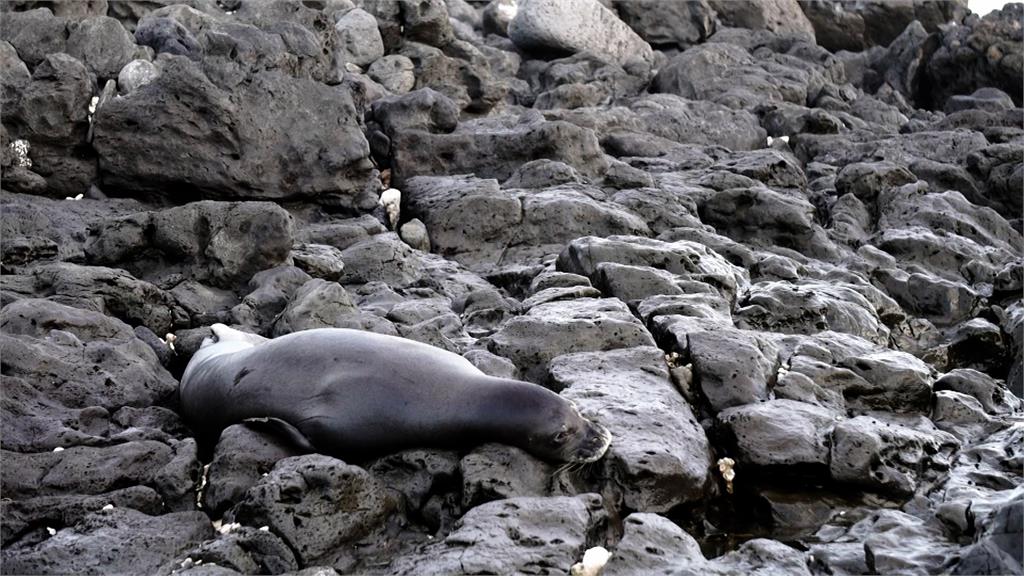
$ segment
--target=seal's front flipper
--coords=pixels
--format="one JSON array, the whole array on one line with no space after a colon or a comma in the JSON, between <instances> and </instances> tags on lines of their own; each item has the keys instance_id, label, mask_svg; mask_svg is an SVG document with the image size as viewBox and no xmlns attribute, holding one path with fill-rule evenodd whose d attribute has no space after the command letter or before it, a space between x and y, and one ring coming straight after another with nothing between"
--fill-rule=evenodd
<instances>
[{"instance_id":1,"label":"seal's front flipper","mask_svg":"<svg viewBox=\"0 0 1024 576\"><path fill-rule=\"evenodd\" d=\"M317 449L301 431L284 420L271 417L245 419L243 423L256 431L264 433L286 443L297 452L302 454L317 453Z\"/></svg>"}]
</instances>

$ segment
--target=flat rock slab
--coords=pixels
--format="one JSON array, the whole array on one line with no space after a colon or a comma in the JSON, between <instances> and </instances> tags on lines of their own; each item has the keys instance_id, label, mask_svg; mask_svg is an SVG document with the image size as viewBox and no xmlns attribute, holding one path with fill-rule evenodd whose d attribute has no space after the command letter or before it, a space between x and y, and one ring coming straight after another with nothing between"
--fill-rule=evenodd
<instances>
[{"instance_id":1,"label":"flat rock slab","mask_svg":"<svg viewBox=\"0 0 1024 576\"><path fill-rule=\"evenodd\" d=\"M578 560L589 546L596 545L595 536L608 519L597 494L585 494L580 496L543 498L527 497L513 498L480 505L467 512L451 533L440 542L430 545L415 555L398 558L389 569L390 573L406 575L434 575L504 573L563 574Z\"/></svg>"},{"instance_id":2,"label":"flat rock slab","mask_svg":"<svg viewBox=\"0 0 1024 576\"><path fill-rule=\"evenodd\" d=\"M606 426L612 434L613 440L604 461L608 473L623 492L623 502L629 509L648 512L666 512L677 505L701 499L709 479L711 456L708 440L686 401L675 388L670 378L664 352L654 347L641 347L599 352L587 352L558 356L550 362L551 379L564 389L561 394L576 403L584 416Z\"/></svg>"},{"instance_id":3,"label":"flat rock slab","mask_svg":"<svg viewBox=\"0 0 1024 576\"><path fill-rule=\"evenodd\" d=\"M655 345L653 339L641 323L632 315L627 306L617 299L580 298L575 300L550 302L533 307L525 315L514 317L491 336L490 350L513 361L527 380L545 383L548 379L548 362L559 355L574 352L607 350Z\"/></svg>"},{"instance_id":4,"label":"flat rock slab","mask_svg":"<svg viewBox=\"0 0 1024 576\"><path fill-rule=\"evenodd\" d=\"M3 554L4 571L13 574L72 574L102 575L114 573L142 573L153 574L173 560L181 553L213 536L213 528L207 516L199 512L182 512L153 517L131 509L115 508L88 516L74 527L60 530L52 537L28 549L7 549Z\"/></svg>"}]
</instances>

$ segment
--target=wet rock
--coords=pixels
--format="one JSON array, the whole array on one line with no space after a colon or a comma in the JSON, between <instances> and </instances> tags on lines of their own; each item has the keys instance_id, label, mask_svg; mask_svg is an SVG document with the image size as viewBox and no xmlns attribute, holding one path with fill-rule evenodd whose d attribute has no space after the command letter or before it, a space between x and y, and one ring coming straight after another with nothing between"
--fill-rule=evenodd
<instances>
[{"instance_id":1,"label":"wet rock","mask_svg":"<svg viewBox=\"0 0 1024 576\"><path fill-rule=\"evenodd\" d=\"M67 52L67 29L68 23L66 18L55 16L49 8L37 8L23 12L17 11L5 11L2 25L0 25L0 39L8 42L16 49L19 56L26 64L33 68L51 54Z\"/></svg>"},{"instance_id":2,"label":"wet rock","mask_svg":"<svg viewBox=\"0 0 1024 576\"><path fill-rule=\"evenodd\" d=\"M379 459L370 466L369 471L384 485L399 492L404 500L404 509L407 517L425 524L433 530L447 530L460 512L455 493L460 465L457 453L447 451L414 449L404 451Z\"/></svg>"},{"instance_id":3,"label":"wet rock","mask_svg":"<svg viewBox=\"0 0 1024 576\"><path fill-rule=\"evenodd\" d=\"M680 566L689 565L703 565L705 560L698 543L694 538L668 519L653 513L632 513L623 520L624 535L615 548L612 556L602 573L611 576L618 576L663 573L671 573Z\"/></svg>"},{"instance_id":4,"label":"wet rock","mask_svg":"<svg viewBox=\"0 0 1024 576\"><path fill-rule=\"evenodd\" d=\"M1021 522L1024 517L1024 499L1018 496L1015 500L999 508L993 516L990 523L983 533L979 535L978 541L966 550L960 560L951 573L958 574L1012 572L1020 570L1024 556L1021 549Z\"/></svg>"},{"instance_id":5,"label":"wet rock","mask_svg":"<svg viewBox=\"0 0 1024 576\"><path fill-rule=\"evenodd\" d=\"M745 272L731 264L714 251L695 242L684 240L671 242L635 237L617 236L606 238L599 238L588 236L571 241L558 257L557 266L560 271L586 276L594 283L602 276L607 281L609 273L601 271L609 264L647 268L668 273L674 276L681 282L708 284L709 291L716 291L728 300L732 300L738 290L749 282ZM683 293L681 289L677 291L670 290L669 294ZM615 286L606 284L607 289Z\"/></svg>"},{"instance_id":6,"label":"wet rock","mask_svg":"<svg viewBox=\"0 0 1024 576\"><path fill-rule=\"evenodd\" d=\"M847 357L838 364L849 369L865 381L868 385L843 389L847 400L860 406L900 412L925 409L931 397L932 389L932 369L922 361L913 356L903 352L885 350Z\"/></svg>"},{"instance_id":7,"label":"wet rock","mask_svg":"<svg viewBox=\"0 0 1024 576\"><path fill-rule=\"evenodd\" d=\"M777 570L787 574L810 575L811 572L807 564L806 554L777 541L765 539L754 539L744 543L736 550L702 564L686 567L674 573L683 576L695 576L699 574L712 574L716 576L741 573L748 574L769 574Z\"/></svg>"},{"instance_id":8,"label":"wet rock","mask_svg":"<svg viewBox=\"0 0 1024 576\"><path fill-rule=\"evenodd\" d=\"M259 272L253 276L248 285L251 292L244 297L241 303L232 309L232 316L236 323L253 328L258 332L264 332L286 307L297 290L311 280L310 276L295 266L280 266Z\"/></svg>"},{"instance_id":9,"label":"wet rock","mask_svg":"<svg viewBox=\"0 0 1024 576\"><path fill-rule=\"evenodd\" d=\"M293 247L291 256L296 265L314 277L333 281L338 279L344 268L344 263L340 256L341 251L333 246L320 244L304 244Z\"/></svg>"},{"instance_id":10,"label":"wet rock","mask_svg":"<svg viewBox=\"0 0 1024 576\"><path fill-rule=\"evenodd\" d=\"M984 438L1003 427L1003 424L987 415L980 402L968 395L953 391L937 391L935 395L931 419L939 429L950 433L960 441L966 444L978 439Z\"/></svg>"},{"instance_id":11,"label":"wet rock","mask_svg":"<svg viewBox=\"0 0 1024 576\"><path fill-rule=\"evenodd\" d=\"M3 556L5 569L15 573L56 574L71 572L79 574L97 574L140 571L154 573L183 552L212 536L213 530L208 518L200 512L182 512L153 517L128 508L115 508L90 515L73 527L58 531L56 535L30 548L5 550Z\"/></svg>"},{"instance_id":12,"label":"wet rock","mask_svg":"<svg viewBox=\"0 0 1024 576\"><path fill-rule=\"evenodd\" d=\"M662 351L651 346L601 352L588 352L558 356L550 364L551 380L564 390L560 393L575 403L585 417L605 425L612 432L613 442L603 461L608 474L621 489L623 502L629 509L656 512L666 512L677 505L702 499L707 482L711 459L707 437L686 402L673 386Z\"/></svg>"},{"instance_id":13,"label":"wet rock","mask_svg":"<svg viewBox=\"0 0 1024 576\"><path fill-rule=\"evenodd\" d=\"M854 1L827 2L820 0L800 0L800 6L814 27L818 43L834 53L840 50L858 51L874 46L888 46L914 20L920 21L928 32L936 32L941 25L951 21L959 21L967 12L966 2L933 3L921 1L894 3L862 3Z\"/></svg>"},{"instance_id":14,"label":"wet rock","mask_svg":"<svg viewBox=\"0 0 1024 576\"><path fill-rule=\"evenodd\" d=\"M536 572L562 571L576 561L590 544L595 543L597 534L608 519L601 505L600 497L593 493L574 497L540 498L521 497L487 503L472 509L457 523L455 529L441 541L430 545L418 554L397 559L389 569L396 574L468 574L505 571Z\"/></svg>"},{"instance_id":15,"label":"wet rock","mask_svg":"<svg viewBox=\"0 0 1024 576\"><path fill-rule=\"evenodd\" d=\"M1005 346L1001 330L997 326L982 318L975 318L959 326L953 334L950 341L948 353L950 366L977 369L987 373L1002 376L1005 372Z\"/></svg>"},{"instance_id":16,"label":"wet rock","mask_svg":"<svg viewBox=\"0 0 1024 576\"><path fill-rule=\"evenodd\" d=\"M650 64L654 57L650 46L617 17L613 12L594 0L574 0L569 3L561 3L548 0L523 0L508 29L509 36L518 47L527 50L565 52L574 53L588 51L625 66L632 60L640 60L636 65Z\"/></svg>"},{"instance_id":17,"label":"wet rock","mask_svg":"<svg viewBox=\"0 0 1024 576\"><path fill-rule=\"evenodd\" d=\"M169 190L178 190L188 198L268 200L314 199L323 204L349 208L369 206L368 185L372 169L368 156L369 148L357 122L355 107L347 91L303 79L290 78L279 72L259 72L248 83L228 92L214 84L192 63L183 57L170 57L163 61L161 75L142 89L104 104L96 110L93 145L99 155L105 190L124 195L166 195ZM191 124L198 126L203 138L187 133L168 133L159 126ZM325 124L295 110L318 110L339 120L335 123ZM170 162L182 148L191 151L187 162Z\"/></svg>"},{"instance_id":18,"label":"wet rock","mask_svg":"<svg viewBox=\"0 0 1024 576\"><path fill-rule=\"evenodd\" d=\"M693 366L694 385L702 391L714 411L719 411L730 407L753 403L768 399L769 384L775 377L778 362L776 349L770 342L751 333L732 329L725 329L685 332L685 324L679 324L681 330L673 330L676 340L683 348Z\"/></svg>"},{"instance_id":19,"label":"wet rock","mask_svg":"<svg viewBox=\"0 0 1024 576\"><path fill-rule=\"evenodd\" d=\"M306 564L344 544L363 537L379 528L396 506L395 498L383 489L374 478L362 469L323 455L308 455L289 458L279 461L268 475L247 491L243 500L231 510L231 520L251 526L270 526L272 532L284 540L296 554L300 562Z\"/></svg>"},{"instance_id":20,"label":"wet rock","mask_svg":"<svg viewBox=\"0 0 1024 576\"><path fill-rule=\"evenodd\" d=\"M512 259L535 257L557 253L565 242L587 233L607 235L646 232L646 226L638 218L614 204L593 199L588 188L560 186L539 191L501 190L495 181L464 177L418 177L409 181L405 188L410 213L421 219L430 231L431 247L439 253L450 256L472 268L497 265L503 258Z\"/></svg>"},{"instance_id":21,"label":"wet rock","mask_svg":"<svg viewBox=\"0 0 1024 576\"><path fill-rule=\"evenodd\" d=\"M410 40L427 44L433 46L442 47L451 42L453 34L447 6L443 0L429 0L425 2L403 2L401 11L405 36Z\"/></svg>"},{"instance_id":22,"label":"wet rock","mask_svg":"<svg viewBox=\"0 0 1024 576\"><path fill-rule=\"evenodd\" d=\"M718 420L728 431L735 442L741 462L761 466L789 466L807 464L827 466L829 458L829 438L833 424L839 418L835 412L813 405L781 399L729 408L718 413Z\"/></svg>"},{"instance_id":23,"label":"wet rock","mask_svg":"<svg viewBox=\"0 0 1024 576\"><path fill-rule=\"evenodd\" d=\"M867 416L859 416L836 424L832 439L833 443L830 467L833 478L838 481L858 484L874 490L905 496L912 494L923 481L949 469L949 455L960 445L952 435L935 429L929 424L922 430L884 421Z\"/></svg>"},{"instance_id":24,"label":"wet rock","mask_svg":"<svg viewBox=\"0 0 1024 576\"><path fill-rule=\"evenodd\" d=\"M813 205L799 194L783 194L772 189L758 186L750 188L734 188L716 193L700 205L700 216L702 221L715 226L718 233L728 236L746 238L747 242L765 246L775 245L795 250L808 256L825 259L829 259L836 251L835 247L815 222Z\"/></svg>"},{"instance_id":25,"label":"wet rock","mask_svg":"<svg viewBox=\"0 0 1024 576\"><path fill-rule=\"evenodd\" d=\"M190 441L183 441L173 447L154 441L134 441L109 447L95 447L77 446L59 452L23 453L5 452L4 457L10 464L4 472L5 491L12 497L21 499L39 495L83 494L98 495L126 486L146 485L156 489L166 501L169 508L185 505L191 494L192 484L198 471L198 463L195 457L195 445ZM178 470L183 463L186 469ZM183 462L178 456L186 457Z\"/></svg>"},{"instance_id":26,"label":"wet rock","mask_svg":"<svg viewBox=\"0 0 1024 576\"><path fill-rule=\"evenodd\" d=\"M80 21L70 27L71 31L67 39L67 53L83 62L96 77L101 80L116 78L121 70L135 55L136 48L135 40L116 19L106 16L94 16Z\"/></svg>"},{"instance_id":27,"label":"wet rock","mask_svg":"<svg viewBox=\"0 0 1024 576\"><path fill-rule=\"evenodd\" d=\"M525 315L514 317L490 338L489 350L513 361L526 379L535 382L545 382L548 377L548 362L562 354L592 350L606 350L654 345L653 338L620 301L613 299L582 298L575 300L551 302L534 306Z\"/></svg>"},{"instance_id":28,"label":"wet rock","mask_svg":"<svg viewBox=\"0 0 1024 576\"><path fill-rule=\"evenodd\" d=\"M185 325L187 321L187 314L172 295L147 282L135 278L122 270L96 266L82 266L65 262L37 267L33 274L36 291L48 295L50 300L114 316L134 325L145 325L157 333L166 333L177 327Z\"/></svg>"},{"instance_id":29,"label":"wet rock","mask_svg":"<svg viewBox=\"0 0 1024 576\"><path fill-rule=\"evenodd\" d=\"M974 109L996 112L1015 108L1013 101L1008 94L997 88L983 87L968 95L959 94L951 96L946 103L944 111L948 114L963 110Z\"/></svg>"},{"instance_id":30,"label":"wet rock","mask_svg":"<svg viewBox=\"0 0 1024 576\"><path fill-rule=\"evenodd\" d=\"M883 191L916 181L916 177L906 168L895 163L882 161L883 162L862 162L847 164L837 174L835 186L837 191L841 194L853 194L861 201L869 204L875 201L879 194Z\"/></svg>"}]
</instances>

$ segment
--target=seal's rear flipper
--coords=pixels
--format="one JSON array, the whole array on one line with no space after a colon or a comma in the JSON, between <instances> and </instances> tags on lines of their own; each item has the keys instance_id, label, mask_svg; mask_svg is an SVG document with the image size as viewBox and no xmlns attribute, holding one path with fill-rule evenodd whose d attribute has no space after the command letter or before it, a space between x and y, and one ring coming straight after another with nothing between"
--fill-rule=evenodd
<instances>
[{"instance_id":1,"label":"seal's rear flipper","mask_svg":"<svg viewBox=\"0 0 1024 576\"><path fill-rule=\"evenodd\" d=\"M255 430L272 436L277 439L287 442L296 451L304 454L309 453L317 453L318 451L303 433L286 421L271 417L264 417L260 418L252 418L244 420L243 423Z\"/></svg>"},{"instance_id":2,"label":"seal's rear flipper","mask_svg":"<svg viewBox=\"0 0 1024 576\"><path fill-rule=\"evenodd\" d=\"M266 342L270 339L258 335L234 329L220 323L215 323L210 328L215 337L217 342L226 342L237 341L249 343L255 346Z\"/></svg>"}]
</instances>

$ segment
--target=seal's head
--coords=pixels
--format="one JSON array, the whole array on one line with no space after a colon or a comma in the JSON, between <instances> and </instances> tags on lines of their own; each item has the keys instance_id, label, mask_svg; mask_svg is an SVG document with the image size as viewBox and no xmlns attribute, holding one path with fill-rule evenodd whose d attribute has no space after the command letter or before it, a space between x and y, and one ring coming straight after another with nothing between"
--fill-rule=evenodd
<instances>
[{"instance_id":1,"label":"seal's head","mask_svg":"<svg viewBox=\"0 0 1024 576\"><path fill-rule=\"evenodd\" d=\"M611 443L612 435L604 426L588 420L581 415L575 405L566 401L558 404L559 408L534 429L534 433L530 434L526 450L547 460L574 463L587 463L597 461L604 455Z\"/></svg>"}]
</instances>

